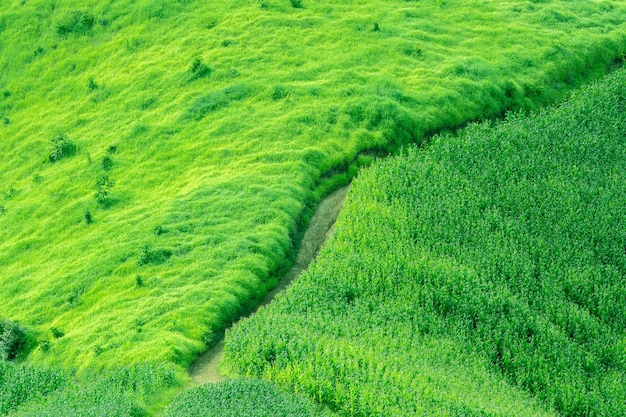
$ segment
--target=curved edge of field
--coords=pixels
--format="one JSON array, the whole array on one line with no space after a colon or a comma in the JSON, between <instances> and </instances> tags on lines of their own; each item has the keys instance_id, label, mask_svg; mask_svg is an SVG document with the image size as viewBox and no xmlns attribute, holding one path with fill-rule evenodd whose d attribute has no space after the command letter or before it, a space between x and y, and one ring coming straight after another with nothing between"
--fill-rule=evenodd
<instances>
[{"instance_id":1,"label":"curved edge of field","mask_svg":"<svg viewBox=\"0 0 626 417\"><path fill-rule=\"evenodd\" d=\"M254 314L258 309L270 303L277 295L285 290L309 265L315 258L324 242L332 235L335 223L351 186L347 185L332 192L321 201L310 220L309 225L300 243L300 247L295 262L283 276L274 288L266 294L257 307L250 315ZM199 356L189 369L189 377L194 384L213 383L227 379L218 371L224 348L224 338L221 338L214 346Z\"/></svg>"}]
</instances>

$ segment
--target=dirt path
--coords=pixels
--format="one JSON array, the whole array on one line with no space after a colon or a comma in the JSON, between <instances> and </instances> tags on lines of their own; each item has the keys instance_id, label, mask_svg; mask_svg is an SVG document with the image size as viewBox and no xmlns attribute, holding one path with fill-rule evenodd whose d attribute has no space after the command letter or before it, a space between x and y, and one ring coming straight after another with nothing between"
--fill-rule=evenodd
<instances>
[{"instance_id":1,"label":"dirt path","mask_svg":"<svg viewBox=\"0 0 626 417\"><path fill-rule=\"evenodd\" d=\"M325 240L331 235L334 229L334 224L349 190L349 185L333 192L321 201L316 211L311 218L308 228L304 235L296 261L283 277L274 289L265 296L257 308L264 306L271 302L277 294L285 290L294 279L302 273L316 256ZM221 360L224 347L224 340L222 339L213 347L200 356L190 368L188 373L193 383L200 384L221 381L225 379L218 371L218 366Z\"/></svg>"}]
</instances>

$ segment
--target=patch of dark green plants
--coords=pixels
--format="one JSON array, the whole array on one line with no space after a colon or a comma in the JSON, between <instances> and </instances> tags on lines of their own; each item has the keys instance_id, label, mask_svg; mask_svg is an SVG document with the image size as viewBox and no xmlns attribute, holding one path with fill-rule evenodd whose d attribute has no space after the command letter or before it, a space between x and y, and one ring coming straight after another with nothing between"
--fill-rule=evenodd
<instances>
[{"instance_id":1,"label":"patch of dark green plants","mask_svg":"<svg viewBox=\"0 0 626 417\"><path fill-rule=\"evenodd\" d=\"M210 76L212 71L210 67L203 62L202 58L196 56L193 60L191 65L189 69L188 81L192 81Z\"/></svg>"},{"instance_id":2,"label":"patch of dark green plants","mask_svg":"<svg viewBox=\"0 0 626 417\"><path fill-rule=\"evenodd\" d=\"M96 191L95 198L97 203L103 208L109 208L115 203L115 199L111 195L111 191L115 183L109 176L105 174L97 181L96 186Z\"/></svg>"},{"instance_id":3,"label":"patch of dark green plants","mask_svg":"<svg viewBox=\"0 0 626 417\"><path fill-rule=\"evenodd\" d=\"M271 96L272 100L277 101L281 99L285 98L288 96L288 92L286 87L280 84L274 87L272 91Z\"/></svg>"},{"instance_id":4,"label":"patch of dark green plants","mask_svg":"<svg viewBox=\"0 0 626 417\"><path fill-rule=\"evenodd\" d=\"M86 224L88 224L88 225L93 223L93 217L90 211L88 210L87 210L84 215L84 219Z\"/></svg>"},{"instance_id":5,"label":"patch of dark green plants","mask_svg":"<svg viewBox=\"0 0 626 417\"><path fill-rule=\"evenodd\" d=\"M142 250L139 256L138 264L141 266L148 265L160 265L166 262L173 254L171 250L167 249L161 248L152 249L149 245L145 245Z\"/></svg>"},{"instance_id":6,"label":"patch of dark green plants","mask_svg":"<svg viewBox=\"0 0 626 417\"><path fill-rule=\"evenodd\" d=\"M227 107L230 103L242 100L250 95L251 92L249 87L244 84L234 84L222 90L214 91L202 96L198 97L187 111L185 116L186 118L198 121L202 119L209 114L223 108Z\"/></svg>"},{"instance_id":7,"label":"patch of dark green plants","mask_svg":"<svg viewBox=\"0 0 626 417\"><path fill-rule=\"evenodd\" d=\"M19 322L6 319L2 319L0 322L0 359L6 361L15 359L20 353L27 349L28 342L28 336L26 330Z\"/></svg>"},{"instance_id":8,"label":"patch of dark green plants","mask_svg":"<svg viewBox=\"0 0 626 417\"><path fill-rule=\"evenodd\" d=\"M78 10L72 10L63 16L56 26L56 33L60 36L67 36L71 34L78 35L84 35L90 32L96 23L95 17L87 12Z\"/></svg>"},{"instance_id":9,"label":"patch of dark green plants","mask_svg":"<svg viewBox=\"0 0 626 417\"><path fill-rule=\"evenodd\" d=\"M302 0L290 0L291 6L294 8L303 8L303 4Z\"/></svg>"},{"instance_id":10,"label":"patch of dark green plants","mask_svg":"<svg viewBox=\"0 0 626 417\"><path fill-rule=\"evenodd\" d=\"M65 332L59 328L53 327L51 328L51 332L54 338L57 339L62 338L65 334Z\"/></svg>"},{"instance_id":11,"label":"patch of dark green plants","mask_svg":"<svg viewBox=\"0 0 626 417\"><path fill-rule=\"evenodd\" d=\"M101 162L101 166L104 171L108 171L112 169L113 165L113 160L107 155L105 155L102 160Z\"/></svg>"},{"instance_id":12,"label":"patch of dark green plants","mask_svg":"<svg viewBox=\"0 0 626 417\"><path fill-rule=\"evenodd\" d=\"M49 156L48 157L48 161L52 163L56 162L64 158L70 157L76 154L77 148L75 144L69 140L69 139L64 133L60 133L51 139L52 143Z\"/></svg>"},{"instance_id":13,"label":"patch of dark green plants","mask_svg":"<svg viewBox=\"0 0 626 417\"><path fill-rule=\"evenodd\" d=\"M94 91L92 90L96 90L100 87L99 86L95 81L93 78L90 78L88 82L88 89Z\"/></svg>"}]
</instances>

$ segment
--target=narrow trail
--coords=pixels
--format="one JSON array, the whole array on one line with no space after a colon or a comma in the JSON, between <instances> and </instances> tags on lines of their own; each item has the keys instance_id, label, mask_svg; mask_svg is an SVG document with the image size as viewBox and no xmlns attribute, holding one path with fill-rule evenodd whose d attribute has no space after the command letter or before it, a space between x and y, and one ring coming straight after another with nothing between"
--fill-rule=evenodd
<instances>
[{"instance_id":1,"label":"narrow trail","mask_svg":"<svg viewBox=\"0 0 626 417\"><path fill-rule=\"evenodd\" d=\"M296 260L292 266L282 278L274 289L267 293L256 309L271 303L275 296L286 289L291 283L296 278L305 270L316 256L325 240L332 235L335 222L351 186L345 186L335 191L322 200L310 220L309 226L303 237ZM210 349L201 355L189 369L189 375L192 382L196 384L224 381L226 378L219 373L218 366L222 358L224 346L223 338ZM256 314L254 310L250 315Z\"/></svg>"}]
</instances>

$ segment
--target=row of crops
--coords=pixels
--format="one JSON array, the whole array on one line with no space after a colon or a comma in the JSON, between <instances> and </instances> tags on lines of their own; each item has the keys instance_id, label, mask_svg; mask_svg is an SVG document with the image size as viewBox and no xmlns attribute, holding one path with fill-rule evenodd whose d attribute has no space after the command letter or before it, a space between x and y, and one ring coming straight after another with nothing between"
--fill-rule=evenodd
<instances>
[{"instance_id":1,"label":"row of crops","mask_svg":"<svg viewBox=\"0 0 626 417\"><path fill-rule=\"evenodd\" d=\"M0 415L21 416L56 417L85 416L112 417L128 416L132 417L144 415L156 392L176 387L176 373L173 367L161 364L147 364L125 367L114 371L91 375L78 379L66 372L38 369L31 366L0 361Z\"/></svg>"},{"instance_id":2,"label":"row of crops","mask_svg":"<svg viewBox=\"0 0 626 417\"><path fill-rule=\"evenodd\" d=\"M626 71L620 69L599 83L588 86L560 105L536 115L509 114L504 122L474 124L453 137L438 137L424 149L409 148L402 155L374 165L356 179L333 236L311 269L273 304L227 333L225 359L231 368L245 375L267 378L329 405L348 416L450 415L455 416L613 416L626 414L626 99Z\"/></svg>"}]
</instances>

